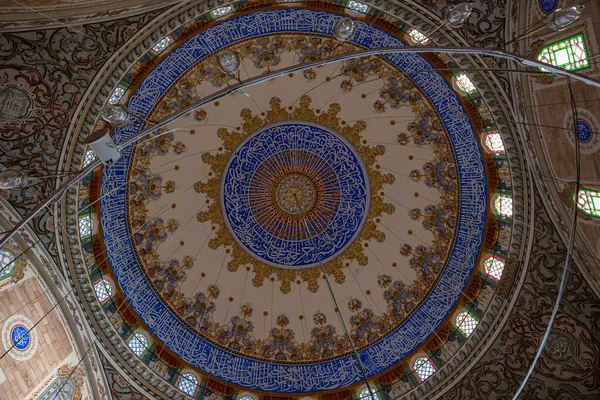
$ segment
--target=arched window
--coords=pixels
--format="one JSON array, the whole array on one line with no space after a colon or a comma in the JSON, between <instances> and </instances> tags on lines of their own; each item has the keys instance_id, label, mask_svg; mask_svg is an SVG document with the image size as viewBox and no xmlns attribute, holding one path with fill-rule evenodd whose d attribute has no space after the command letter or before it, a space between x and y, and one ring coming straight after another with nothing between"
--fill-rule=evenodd
<instances>
[{"instance_id":1,"label":"arched window","mask_svg":"<svg viewBox=\"0 0 600 400\"><path fill-rule=\"evenodd\" d=\"M83 215L79 216L79 220L78 222L81 240L89 238L92 234L92 226L93 228L92 219L91 217L88 213L87 215Z\"/></svg>"},{"instance_id":2,"label":"arched window","mask_svg":"<svg viewBox=\"0 0 600 400\"><path fill-rule=\"evenodd\" d=\"M146 335L140 332L136 332L130 336L127 342L128 346L133 352L135 354L139 357L141 357L147 349L149 345L149 341Z\"/></svg>"},{"instance_id":3,"label":"arched window","mask_svg":"<svg viewBox=\"0 0 600 400\"><path fill-rule=\"evenodd\" d=\"M363 386L360 390L358 394L359 399L362 400L380 400L375 388L372 384L371 387L371 392L368 387L367 386ZM373 396L371 394L372 390Z\"/></svg>"},{"instance_id":4,"label":"arched window","mask_svg":"<svg viewBox=\"0 0 600 400\"><path fill-rule=\"evenodd\" d=\"M489 276L496 281L500 281L502 276L505 264L505 261L495 256L491 255L487 255L483 260L483 265L484 273Z\"/></svg>"},{"instance_id":5,"label":"arched window","mask_svg":"<svg viewBox=\"0 0 600 400\"><path fill-rule=\"evenodd\" d=\"M454 88L459 91L465 94L471 94L476 92L476 88L474 84L465 73L462 73L456 76L455 76L453 80Z\"/></svg>"},{"instance_id":6,"label":"arched window","mask_svg":"<svg viewBox=\"0 0 600 400\"><path fill-rule=\"evenodd\" d=\"M498 131L493 131L487 132L483 135L483 142L484 146L488 152L494 155L503 154L505 153L505 149L502 140Z\"/></svg>"},{"instance_id":7,"label":"arched window","mask_svg":"<svg viewBox=\"0 0 600 400\"><path fill-rule=\"evenodd\" d=\"M354 11L363 13L367 13L370 7L366 4L352 0L349 0L347 4L348 8L349 8Z\"/></svg>"},{"instance_id":8,"label":"arched window","mask_svg":"<svg viewBox=\"0 0 600 400\"><path fill-rule=\"evenodd\" d=\"M600 192L588 189L581 189L578 193L577 200L577 204L578 208L588 215L595 217L600 217Z\"/></svg>"},{"instance_id":9,"label":"arched window","mask_svg":"<svg viewBox=\"0 0 600 400\"><path fill-rule=\"evenodd\" d=\"M96 155L93 150L89 149L85 152L83 160L83 167L85 167L91 163L96 157Z\"/></svg>"},{"instance_id":10,"label":"arched window","mask_svg":"<svg viewBox=\"0 0 600 400\"><path fill-rule=\"evenodd\" d=\"M467 337L471 335L477 326L479 321L473 317L470 313L465 310L465 311L460 312L456 315L455 320L455 324L460 331Z\"/></svg>"},{"instance_id":11,"label":"arched window","mask_svg":"<svg viewBox=\"0 0 600 400\"><path fill-rule=\"evenodd\" d=\"M413 44L417 44L424 45L430 42L429 38L419 31L413 28L409 28L411 29L408 29L407 34L408 35L410 40Z\"/></svg>"},{"instance_id":12,"label":"arched window","mask_svg":"<svg viewBox=\"0 0 600 400\"><path fill-rule=\"evenodd\" d=\"M117 87L109 97L108 102L108 104L117 104L125 94L125 89L122 87Z\"/></svg>"},{"instance_id":13,"label":"arched window","mask_svg":"<svg viewBox=\"0 0 600 400\"><path fill-rule=\"evenodd\" d=\"M15 256L11 250L5 249L0 249L0 279L4 279L10 276L14 270L15 264Z\"/></svg>"},{"instance_id":14,"label":"arched window","mask_svg":"<svg viewBox=\"0 0 600 400\"><path fill-rule=\"evenodd\" d=\"M196 395L198 388L199 381L197 377L193 373L189 372L185 372L180 375L177 385L178 389L192 397Z\"/></svg>"},{"instance_id":15,"label":"arched window","mask_svg":"<svg viewBox=\"0 0 600 400\"><path fill-rule=\"evenodd\" d=\"M240 396L237 400L255 400L252 396L245 394L247 395Z\"/></svg>"},{"instance_id":16,"label":"arched window","mask_svg":"<svg viewBox=\"0 0 600 400\"><path fill-rule=\"evenodd\" d=\"M234 11L234 10L233 6L229 5L224 7L218 8L210 12L212 18L215 19L222 17Z\"/></svg>"},{"instance_id":17,"label":"arched window","mask_svg":"<svg viewBox=\"0 0 600 400\"><path fill-rule=\"evenodd\" d=\"M413 370L416 376L420 382L424 381L434 374L436 370L434 365L429 358L425 357L418 357L413 363Z\"/></svg>"},{"instance_id":18,"label":"arched window","mask_svg":"<svg viewBox=\"0 0 600 400\"><path fill-rule=\"evenodd\" d=\"M93 286L98 299L101 303L105 303L113 294L113 288L111 282L102 277L101 279L95 282Z\"/></svg>"},{"instance_id":19,"label":"arched window","mask_svg":"<svg viewBox=\"0 0 600 400\"><path fill-rule=\"evenodd\" d=\"M542 48L537 57L538 61L539 61L569 70L576 70L586 68L590 66L583 34L578 34L565 39L548 45Z\"/></svg>"},{"instance_id":20,"label":"arched window","mask_svg":"<svg viewBox=\"0 0 600 400\"><path fill-rule=\"evenodd\" d=\"M157 54L159 54L162 52L173 43L173 40L171 36L166 36L158 42L152 47L152 51Z\"/></svg>"},{"instance_id":21,"label":"arched window","mask_svg":"<svg viewBox=\"0 0 600 400\"><path fill-rule=\"evenodd\" d=\"M503 217L512 218L513 212L513 201L511 197L507 195L496 194L492 200L492 207L495 213Z\"/></svg>"}]
</instances>

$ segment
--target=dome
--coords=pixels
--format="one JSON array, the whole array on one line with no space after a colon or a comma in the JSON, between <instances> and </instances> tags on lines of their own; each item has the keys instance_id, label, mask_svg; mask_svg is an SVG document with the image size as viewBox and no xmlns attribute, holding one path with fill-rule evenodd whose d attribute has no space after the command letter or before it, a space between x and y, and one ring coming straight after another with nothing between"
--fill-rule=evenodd
<instances>
[{"instance_id":1,"label":"dome","mask_svg":"<svg viewBox=\"0 0 600 400\"><path fill-rule=\"evenodd\" d=\"M549 197L539 190L551 172L541 173L539 155L555 151L553 142L539 142L525 135L527 112L513 97L535 104L533 92L564 77L531 70L527 87L507 72L511 67L502 58L451 50L462 47L504 47L503 33L487 42L472 37L472 21L483 8L481 3L454 7L452 27L442 25L449 8L388 2L260 2L177 4L161 10L158 3L149 5L148 14L112 20L121 44L93 71L84 94L72 103L59 162L66 171L90 171L86 174L57 173L63 181L77 175L54 209L60 227L46 245L61 275L54 279L72 287L65 326L83 324L70 340L77 360L86 361L85 371L67 362L44 387L51 394L54 382L68 382L76 393L98 398L108 389L113 397L244 399L315 399L486 398L480 391L471 397L473 374L493 364L508 365L514 351L527 358L510 387L489 389L497 396L512 396L534 355L548 323L560 278L565 232L554 225L576 197L583 218L594 223L595 186L562 186ZM541 356L559 366L575 349L574 340L591 336L590 318L584 317L575 328L554 330ZM4 347L32 353L46 346L41 332L31 336L32 317L17 319L3 337ZM579 116L563 117L556 124L574 127L580 135L563 142L593 155L595 115L582 110ZM15 126L35 114L38 101L21 86L10 84L10 98L24 105L16 115L0 97L0 108ZM596 272L579 258L574 281L583 276L592 283L579 291L594 290ZM536 45L542 61L560 56L549 42ZM545 314L531 323L528 309L543 308ZM537 372L549 376L556 371L539 361ZM558 315L558 327L568 326L567 316ZM126 11L135 14L140 2L133 2ZM10 188L10 196L28 191L24 188ZM44 252L30 262L43 266ZM106 374L94 383L91 370ZM553 210L554 198L562 202L560 211ZM129 27L120 24L138 17Z\"/></svg>"}]
</instances>

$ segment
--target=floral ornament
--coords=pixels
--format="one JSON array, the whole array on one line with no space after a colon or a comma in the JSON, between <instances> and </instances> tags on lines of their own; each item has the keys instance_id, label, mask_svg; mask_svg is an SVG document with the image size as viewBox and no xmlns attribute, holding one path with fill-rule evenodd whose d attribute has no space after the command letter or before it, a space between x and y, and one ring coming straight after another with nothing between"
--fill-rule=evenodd
<instances>
[{"instance_id":1,"label":"floral ornament","mask_svg":"<svg viewBox=\"0 0 600 400\"><path fill-rule=\"evenodd\" d=\"M289 325L289 319L285 314L281 314L277 317L276 322L276 324L281 327L285 327L285 326Z\"/></svg>"},{"instance_id":2,"label":"floral ornament","mask_svg":"<svg viewBox=\"0 0 600 400\"><path fill-rule=\"evenodd\" d=\"M395 180L394 174L385 174L374 168L378 157L385 153L385 146L369 146L363 142L361 134L366 128L366 123L359 121L353 125L343 124L338 115L341 110L339 104L331 104L326 112L317 112L311 106L312 99L308 96L303 96L294 108L281 107L281 100L274 96L270 102L271 108L263 115L255 115L248 109L242 109L241 114L243 121L240 131L222 128L216 133L223 143L223 151L218 153L204 153L201 160L211 166L212 176L205 181L198 181L193 188L199 193L204 193L211 201L207 209L198 213L197 218L200 222L211 222L218 228L214 237L208 241L209 248L216 249L222 246L232 250L232 256L227 266L229 271L237 271L240 266L253 266L252 270L255 274L253 281L254 286L262 286L265 279L275 275L281 283L280 290L284 293L290 292L292 282L299 280L307 282L309 291L314 292L318 291L321 274L318 267L302 269L283 269L270 266L254 258L239 246L229 231L223 219L220 203L220 190L221 176L229 157L246 136L267 125L281 121L294 120L315 122L332 129L346 138L359 153L368 171L372 194L369 214L363 229L357 239L338 257L324 264L325 272L338 283L343 283L345 279L344 269L346 261L353 260L363 266L369 262L361 243L373 240L380 242L385 241L385 234L377 228L376 219L384 214L392 214L395 209L393 205L384 201L384 197L380 194L384 185L392 184Z\"/></svg>"},{"instance_id":3,"label":"floral ornament","mask_svg":"<svg viewBox=\"0 0 600 400\"><path fill-rule=\"evenodd\" d=\"M317 325L321 326L325 324L326 324L327 320L326 315L320 311L318 311L314 314L313 319L314 323Z\"/></svg>"},{"instance_id":4,"label":"floral ornament","mask_svg":"<svg viewBox=\"0 0 600 400\"><path fill-rule=\"evenodd\" d=\"M303 71L303 75L307 81L311 81L315 79L316 77L316 72L311 68L310 68Z\"/></svg>"},{"instance_id":5,"label":"floral ornament","mask_svg":"<svg viewBox=\"0 0 600 400\"><path fill-rule=\"evenodd\" d=\"M252 316L253 309L251 305L247 303L243 305L242 305L240 309L240 315L244 318L248 318Z\"/></svg>"},{"instance_id":6,"label":"floral ornament","mask_svg":"<svg viewBox=\"0 0 600 400\"><path fill-rule=\"evenodd\" d=\"M409 210L408 213L411 219L414 220L419 220L422 215L422 213L420 209L419 208L416 208Z\"/></svg>"},{"instance_id":7,"label":"floral ornament","mask_svg":"<svg viewBox=\"0 0 600 400\"><path fill-rule=\"evenodd\" d=\"M217 299L220 293L220 290L216 285L212 284L208 286L207 291L209 297Z\"/></svg>"},{"instance_id":8,"label":"floral ornament","mask_svg":"<svg viewBox=\"0 0 600 400\"><path fill-rule=\"evenodd\" d=\"M203 108L194 111L194 120L199 121L203 121L205 120L207 116L207 113Z\"/></svg>"},{"instance_id":9,"label":"floral ornament","mask_svg":"<svg viewBox=\"0 0 600 400\"><path fill-rule=\"evenodd\" d=\"M355 298L353 298L348 301L348 308L352 311L357 311L361 309L362 307L362 302L359 300Z\"/></svg>"},{"instance_id":10,"label":"floral ornament","mask_svg":"<svg viewBox=\"0 0 600 400\"><path fill-rule=\"evenodd\" d=\"M400 248L400 254L404 256L409 256L412 252L412 246L409 246L411 245L404 243Z\"/></svg>"},{"instance_id":11,"label":"floral ornament","mask_svg":"<svg viewBox=\"0 0 600 400\"><path fill-rule=\"evenodd\" d=\"M388 287L392 281L392 279L390 276L386 275L380 275L378 278L378 285L383 288Z\"/></svg>"}]
</instances>

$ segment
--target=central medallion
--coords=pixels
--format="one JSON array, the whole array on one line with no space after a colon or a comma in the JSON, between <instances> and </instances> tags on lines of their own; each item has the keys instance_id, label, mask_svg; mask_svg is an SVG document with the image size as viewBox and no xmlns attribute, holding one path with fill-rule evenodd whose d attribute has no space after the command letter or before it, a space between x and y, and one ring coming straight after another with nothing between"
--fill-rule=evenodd
<instances>
[{"instance_id":1,"label":"central medallion","mask_svg":"<svg viewBox=\"0 0 600 400\"><path fill-rule=\"evenodd\" d=\"M282 178L276 186L274 194L276 205L285 213L291 215L299 215L308 213L314 207L316 199L316 189L314 184L307 176L299 174L290 174Z\"/></svg>"},{"instance_id":2,"label":"central medallion","mask_svg":"<svg viewBox=\"0 0 600 400\"><path fill-rule=\"evenodd\" d=\"M264 127L248 136L230 156L222 176L220 197L223 216L229 231L243 249L255 258L271 266L288 269L309 268L333 259L346 249L358 236L367 217L370 201L369 181L365 166L355 149L342 135L320 125L307 122L287 121Z\"/></svg>"}]
</instances>

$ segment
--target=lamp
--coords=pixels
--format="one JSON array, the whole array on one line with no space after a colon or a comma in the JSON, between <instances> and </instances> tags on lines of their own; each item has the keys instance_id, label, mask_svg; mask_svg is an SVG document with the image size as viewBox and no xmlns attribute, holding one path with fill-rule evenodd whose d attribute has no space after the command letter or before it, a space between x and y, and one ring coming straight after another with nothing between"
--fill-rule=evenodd
<instances>
[{"instance_id":1,"label":"lamp","mask_svg":"<svg viewBox=\"0 0 600 400\"><path fill-rule=\"evenodd\" d=\"M451 26L455 28L462 26L467 20L471 14L473 9L473 4L471 3L464 2L455 5L449 8L446 13L446 17L447 23Z\"/></svg>"},{"instance_id":2,"label":"lamp","mask_svg":"<svg viewBox=\"0 0 600 400\"><path fill-rule=\"evenodd\" d=\"M238 54L229 50L225 50L218 55L218 62L220 67L222 71L230 75L236 76L235 75L239 69L241 64L240 59Z\"/></svg>"},{"instance_id":3,"label":"lamp","mask_svg":"<svg viewBox=\"0 0 600 400\"><path fill-rule=\"evenodd\" d=\"M336 21L333 27L333 34L338 40L342 41L346 41L353 37L356 31L356 27L354 22L351 18L345 17L347 18L342 18Z\"/></svg>"},{"instance_id":4,"label":"lamp","mask_svg":"<svg viewBox=\"0 0 600 400\"><path fill-rule=\"evenodd\" d=\"M0 189L8 190L21 188L27 186L30 182L27 175L24 171L8 169L0 171Z\"/></svg>"},{"instance_id":5,"label":"lamp","mask_svg":"<svg viewBox=\"0 0 600 400\"><path fill-rule=\"evenodd\" d=\"M549 28L556 31L560 31L564 29L575 21L579 18L584 8L583 4L562 9L557 9L553 14L552 21L548 25Z\"/></svg>"}]
</instances>

